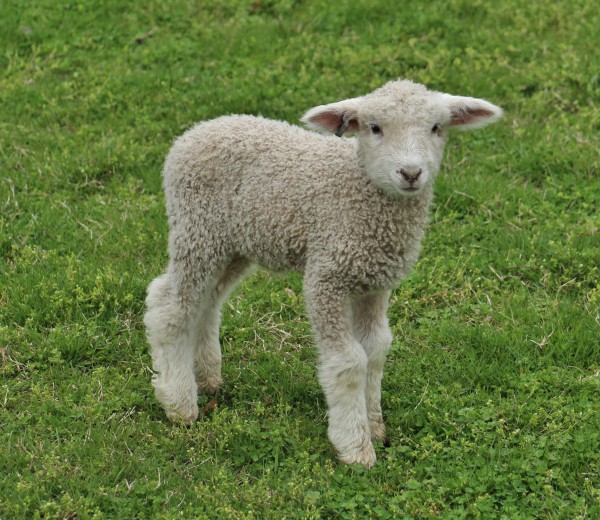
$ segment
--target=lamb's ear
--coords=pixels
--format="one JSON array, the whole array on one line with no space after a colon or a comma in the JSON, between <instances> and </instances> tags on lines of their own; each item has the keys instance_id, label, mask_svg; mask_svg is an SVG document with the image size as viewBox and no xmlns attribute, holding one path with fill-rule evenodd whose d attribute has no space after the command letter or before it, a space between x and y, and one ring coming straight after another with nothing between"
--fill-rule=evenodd
<instances>
[{"instance_id":1,"label":"lamb's ear","mask_svg":"<svg viewBox=\"0 0 600 520\"><path fill-rule=\"evenodd\" d=\"M358 131L358 112L359 98L353 98L339 102L315 107L306 112L301 120L308 128L322 132L334 133L339 136L348 131Z\"/></svg>"},{"instance_id":2,"label":"lamb's ear","mask_svg":"<svg viewBox=\"0 0 600 520\"><path fill-rule=\"evenodd\" d=\"M469 97L453 96L445 93L443 96L444 101L450 109L451 116L450 125L461 130L474 129L482 127L495 122L501 118L503 114L503 110L499 107L485 100Z\"/></svg>"}]
</instances>

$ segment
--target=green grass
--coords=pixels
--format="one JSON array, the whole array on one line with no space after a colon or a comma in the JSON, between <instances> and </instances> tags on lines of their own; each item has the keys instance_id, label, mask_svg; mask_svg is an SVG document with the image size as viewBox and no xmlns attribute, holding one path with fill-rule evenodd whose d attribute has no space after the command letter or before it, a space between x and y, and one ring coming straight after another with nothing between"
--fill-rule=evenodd
<instances>
[{"instance_id":1,"label":"green grass","mask_svg":"<svg viewBox=\"0 0 600 520\"><path fill-rule=\"evenodd\" d=\"M600 242L599 235L600 63L597 34L600 18L596 2L433 0L427 3L354 0L275 1L71 2L5 0L0 6L0 519L13 518L590 518L600 518ZM226 305L222 329L225 387L217 408L189 428L169 424L152 393L150 359L141 321L146 285L165 267L167 231L159 170L173 138L196 121L228 113L252 113L295 122L311 106L359 95L401 75L456 94L488 98L507 110L502 123L479 132L454 135L449 143L421 261L393 296L390 317L395 336L383 384L383 401L392 447L377 446L378 462L372 470L338 465L326 435L325 405L316 377L314 346L304 312L299 275L273 278L262 270L242 285Z\"/></svg>"}]
</instances>

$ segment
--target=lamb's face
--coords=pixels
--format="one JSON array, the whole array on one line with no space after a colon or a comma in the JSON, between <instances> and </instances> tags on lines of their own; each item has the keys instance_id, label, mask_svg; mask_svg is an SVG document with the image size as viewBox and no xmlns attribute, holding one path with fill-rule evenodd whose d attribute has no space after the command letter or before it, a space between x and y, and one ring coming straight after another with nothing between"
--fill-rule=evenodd
<instances>
[{"instance_id":1,"label":"lamb's face","mask_svg":"<svg viewBox=\"0 0 600 520\"><path fill-rule=\"evenodd\" d=\"M389 111L374 109L358 110L358 134L360 155L368 175L378 187L392 195L407 196L419 195L428 184L432 183L439 170L447 137L447 132L451 115L446 107L432 100L419 100L419 104L412 104L404 110L393 109Z\"/></svg>"},{"instance_id":2,"label":"lamb's face","mask_svg":"<svg viewBox=\"0 0 600 520\"><path fill-rule=\"evenodd\" d=\"M316 130L333 132L341 137L344 132L358 132L360 159L370 179L383 190L395 196L415 196L421 194L428 185L432 183L439 170L449 127L456 127L460 129L479 128L498 120L503 113L500 108L482 99L456 96L427 90L424 86L404 80L390 82L368 95L314 108L308 111L302 119L307 126Z\"/></svg>"}]
</instances>

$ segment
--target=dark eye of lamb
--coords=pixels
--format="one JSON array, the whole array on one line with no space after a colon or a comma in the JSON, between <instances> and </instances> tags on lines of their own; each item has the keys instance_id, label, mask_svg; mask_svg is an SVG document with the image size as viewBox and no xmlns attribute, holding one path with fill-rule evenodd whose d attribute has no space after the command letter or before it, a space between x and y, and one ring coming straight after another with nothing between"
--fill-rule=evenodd
<instances>
[{"instance_id":1,"label":"dark eye of lamb","mask_svg":"<svg viewBox=\"0 0 600 520\"><path fill-rule=\"evenodd\" d=\"M370 126L373 134L381 134L382 132L382 131L379 125L373 124L371 125Z\"/></svg>"},{"instance_id":2,"label":"dark eye of lamb","mask_svg":"<svg viewBox=\"0 0 600 520\"><path fill-rule=\"evenodd\" d=\"M439 132L441 129L439 124L435 124L432 129L432 133L439 133Z\"/></svg>"}]
</instances>

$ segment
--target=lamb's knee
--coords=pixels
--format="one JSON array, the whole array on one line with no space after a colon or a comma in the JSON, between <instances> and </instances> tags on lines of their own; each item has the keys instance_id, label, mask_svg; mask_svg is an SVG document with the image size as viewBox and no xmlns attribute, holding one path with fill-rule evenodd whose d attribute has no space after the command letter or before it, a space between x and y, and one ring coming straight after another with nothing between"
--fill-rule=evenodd
<instances>
[{"instance_id":1,"label":"lamb's knee","mask_svg":"<svg viewBox=\"0 0 600 520\"><path fill-rule=\"evenodd\" d=\"M374 367L381 368L391 347L393 337L390 328L385 324L381 324L370 329L369 333L363 337L361 342L368 358L369 366Z\"/></svg>"},{"instance_id":2,"label":"lamb's knee","mask_svg":"<svg viewBox=\"0 0 600 520\"><path fill-rule=\"evenodd\" d=\"M169 275L163 274L154 279L149 285L147 290L147 294L145 302L148 310L151 310L161 306L169 296L171 291L171 283Z\"/></svg>"},{"instance_id":3,"label":"lamb's knee","mask_svg":"<svg viewBox=\"0 0 600 520\"><path fill-rule=\"evenodd\" d=\"M144 316L144 323L146 327L148 339L152 347L168 343L178 336L182 329L186 327L189 316L189 312L182 300L174 292L171 278L168 274L164 274L152 281L148 288L146 300L146 312Z\"/></svg>"},{"instance_id":4,"label":"lamb's knee","mask_svg":"<svg viewBox=\"0 0 600 520\"><path fill-rule=\"evenodd\" d=\"M144 317L144 322L147 327L152 327L158 322L164 322L172 313L172 287L171 280L168 274L163 274L152 281L148 287L146 300L145 301L147 310Z\"/></svg>"},{"instance_id":5,"label":"lamb's knee","mask_svg":"<svg viewBox=\"0 0 600 520\"><path fill-rule=\"evenodd\" d=\"M365 386L368 362L366 354L357 344L351 347L343 350L325 350L321 355L321 362L319 370L319 380L330 402L332 403L355 391L361 391Z\"/></svg>"},{"instance_id":6,"label":"lamb's knee","mask_svg":"<svg viewBox=\"0 0 600 520\"><path fill-rule=\"evenodd\" d=\"M391 330L387 324L380 324L373 328L371 335L370 343L373 345L374 349L381 350L386 352L389 350L393 338Z\"/></svg>"}]
</instances>

